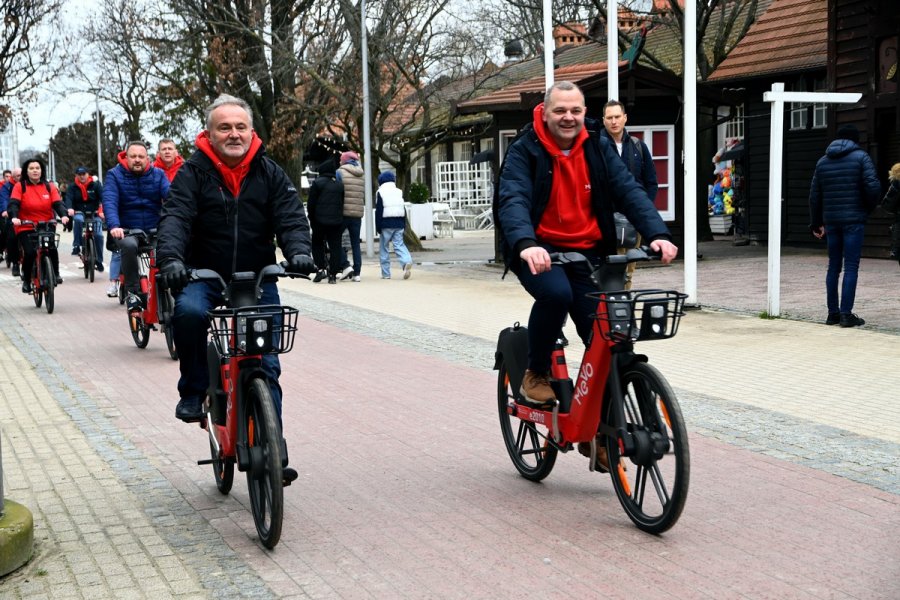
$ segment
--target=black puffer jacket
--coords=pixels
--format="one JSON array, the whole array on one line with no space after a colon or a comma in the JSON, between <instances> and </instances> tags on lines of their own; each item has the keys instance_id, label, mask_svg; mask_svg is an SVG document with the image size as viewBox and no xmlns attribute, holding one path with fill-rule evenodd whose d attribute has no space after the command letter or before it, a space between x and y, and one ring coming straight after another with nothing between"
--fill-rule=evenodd
<instances>
[{"instance_id":1,"label":"black puffer jacket","mask_svg":"<svg viewBox=\"0 0 900 600\"><path fill-rule=\"evenodd\" d=\"M336 178L336 169L333 161L329 160L319 165L317 177L310 186L308 200L308 208L313 227L320 225L330 226L343 224L344 187Z\"/></svg>"},{"instance_id":2,"label":"black puffer jacket","mask_svg":"<svg viewBox=\"0 0 900 600\"><path fill-rule=\"evenodd\" d=\"M275 262L275 238L287 259L296 255L309 255L311 246L309 223L295 187L282 169L264 153L261 147L251 162L237 199L231 193L210 158L200 151L195 151L179 172L170 189L159 224L157 257L161 265L173 259L182 260L188 267L213 269L227 281L234 272L249 271L257 272L263 267Z\"/></svg>"},{"instance_id":3,"label":"black puffer jacket","mask_svg":"<svg viewBox=\"0 0 900 600\"><path fill-rule=\"evenodd\" d=\"M809 204L811 229L816 229L823 225L847 225L867 222L868 215L875 207L880 197L881 189L872 160L855 142L847 139L837 139L829 144L825 155L817 163L811 184Z\"/></svg>"}]
</instances>

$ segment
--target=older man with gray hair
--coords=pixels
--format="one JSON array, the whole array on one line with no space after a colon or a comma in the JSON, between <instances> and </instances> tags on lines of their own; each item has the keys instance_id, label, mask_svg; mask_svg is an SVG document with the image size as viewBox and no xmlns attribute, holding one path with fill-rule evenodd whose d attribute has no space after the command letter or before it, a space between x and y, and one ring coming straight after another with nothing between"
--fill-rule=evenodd
<instances>
[{"instance_id":1,"label":"older man with gray hair","mask_svg":"<svg viewBox=\"0 0 900 600\"><path fill-rule=\"evenodd\" d=\"M202 401L209 382L206 360L207 313L220 299L219 290L206 281L188 282L188 268L215 270L227 282L235 272L258 271L276 261L275 239L295 272L313 272L309 223L295 187L281 167L266 155L262 141L253 130L251 108L243 99L221 94L206 110L206 128L195 139L196 149L180 170L171 187L159 226L157 255L161 270L171 288L178 290L173 323L180 364L179 398L175 417L189 423L203 418ZM280 365L276 354L266 354L261 367L268 377L276 410L281 417ZM276 282L265 282L260 303L272 305L280 304ZM285 484L296 478L296 470L284 469Z\"/></svg>"}]
</instances>

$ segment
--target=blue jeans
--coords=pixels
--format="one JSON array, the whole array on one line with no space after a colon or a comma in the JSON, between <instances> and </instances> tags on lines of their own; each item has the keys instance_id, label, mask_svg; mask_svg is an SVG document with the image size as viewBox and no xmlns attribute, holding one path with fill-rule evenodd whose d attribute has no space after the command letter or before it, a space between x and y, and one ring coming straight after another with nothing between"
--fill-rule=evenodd
<instances>
[{"instance_id":1,"label":"blue jeans","mask_svg":"<svg viewBox=\"0 0 900 600\"><path fill-rule=\"evenodd\" d=\"M388 248L389 243L393 243L393 248L402 267L412 262L412 258L403 240L404 228L393 229L383 228L380 234L380 261L382 277L386 278L390 278L390 258Z\"/></svg>"},{"instance_id":2,"label":"blue jeans","mask_svg":"<svg viewBox=\"0 0 900 600\"><path fill-rule=\"evenodd\" d=\"M347 230L349 236L352 254L354 275L360 275L362 262L360 242L361 218L344 217L343 224L343 228ZM342 246L342 266L348 264L345 251Z\"/></svg>"},{"instance_id":3,"label":"blue jeans","mask_svg":"<svg viewBox=\"0 0 900 600\"><path fill-rule=\"evenodd\" d=\"M103 260L103 247L104 249L103 239L102 220L98 217L94 217L94 243L97 261L102 264ZM82 242L82 229L85 218L84 213L76 212L73 217L74 223L73 227L74 247L80 247Z\"/></svg>"},{"instance_id":4,"label":"blue jeans","mask_svg":"<svg viewBox=\"0 0 900 600\"><path fill-rule=\"evenodd\" d=\"M824 225L829 259L826 277L826 292L828 313L850 314L853 310L858 277L858 273L864 236L864 224L859 223L846 225ZM843 264L844 275L841 288L840 301L838 294L838 283Z\"/></svg>"},{"instance_id":5,"label":"blue jeans","mask_svg":"<svg viewBox=\"0 0 900 600\"><path fill-rule=\"evenodd\" d=\"M114 281L118 280L121 268L121 254L117 251L113 251L111 255L109 267L109 277L110 281Z\"/></svg>"},{"instance_id":6,"label":"blue jeans","mask_svg":"<svg viewBox=\"0 0 900 600\"><path fill-rule=\"evenodd\" d=\"M207 364L207 349L208 311L222 304L222 296L217 285L203 281L191 283L176 295L173 320L175 344L178 350L180 372L181 376L177 385L180 398L197 397L203 398L209 385L209 374ZM280 421L282 411L282 391L278 381L281 371L280 363L277 354L267 354L262 357L262 369L268 378L273 401ZM263 293L259 304L280 304L277 286L273 281L262 285Z\"/></svg>"},{"instance_id":7,"label":"blue jeans","mask_svg":"<svg viewBox=\"0 0 900 600\"><path fill-rule=\"evenodd\" d=\"M598 291L589 279L590 272L585 265L573 265L568 268L557 265L552 266L551 270L534 276L526 265L522 264L518 277L525 290L535 299L528 323L529 356L528 361L528 369L538 373L548 373L551 365L551 355L556 341L560 334L567 315L571 315L578 334L587 346L593 325L591 315L595 313L597 308L597 300L588 298L586 293Z\"/></svg>"}]
</instances>

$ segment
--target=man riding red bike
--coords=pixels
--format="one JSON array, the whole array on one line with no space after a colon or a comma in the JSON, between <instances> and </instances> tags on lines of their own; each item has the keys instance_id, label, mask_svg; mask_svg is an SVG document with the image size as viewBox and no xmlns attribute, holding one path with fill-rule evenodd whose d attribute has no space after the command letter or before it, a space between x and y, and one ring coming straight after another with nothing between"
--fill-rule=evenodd
<instances>
[{"instance_id":1,"label":"man riding red bike","mask_svg":"<svg viewBox=\"0 0 900 600\"><path fill-rule=\"evenodd\" d=\"M592 315L597 303L585 295L596 290L589 280L590 270L568 269L551 263L550 252L576 251L597 261L616 253L616 235L613 214L615 210L622 212L667 264L678 254L668 230L653 203L616 154L616 147L600 136L603 126L598 121L585 119L586 108L583 92L572 82L561 81L548 88L544 102L535 108L533 120L509 147L499 175L495 205L495 220L501 232L501 245L507 266L516 274L526 291L536 299L528 323L529 357L522 385L523 402L538 408L550 405L556 397L549 380L552 352L567 315L571 315L579 335L587 344L592 328ZM607 468L605 451L597 453L597 461ZM579 451L589 456L589 448L580 444Z\"/></svg>"},{"instance_id":2,"label":"man riding red bike","mask_svg":"<svg viewBox=\"0 0 900 600\"><path fill-rule=\"evenodd\" d=\"M275 262L275 239L289 263L289 268L302 273L314 271L310 250L310 226L296 189L283 170L265 154L262 142L252 129L252 110L244 100L223 94L206 109L206 129L195 139L197 149L182 167L170 190L158 228L157 260L169 288L177 290L173 323L181 376L178 383L179 399L175 417L186 422L196 422L204 417L202 404L209 382L207 363L207 312L221 301L221 291L205 280L188 283L188 269L212 269L228 282L236 272L258 272ZM281 416L280 365L277 354L266 354L262 360L262 368L268 378L279 421ZM263 282L261 304L280 305L276 282ZM298 476L294 469L284 468L284 481L288 484Z\"/></svg>"}]
</instances>

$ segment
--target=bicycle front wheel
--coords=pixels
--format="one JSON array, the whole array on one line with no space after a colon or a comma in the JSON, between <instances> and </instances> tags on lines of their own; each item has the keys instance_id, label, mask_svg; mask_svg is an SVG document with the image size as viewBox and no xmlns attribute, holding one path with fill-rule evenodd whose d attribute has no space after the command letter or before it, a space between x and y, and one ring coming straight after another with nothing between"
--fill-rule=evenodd
<instances>
[{"instance_id":1,"label":"bicycle front wheel","mask_svg":"<svg viewBox=\"0 0 900 600\"><path fill-rule=\"evenodd\" d=\"M91 283L93 283L95 279L95 272L96 252L93 239L89 237L85 243L85 248L84 252L85 256L84 260L86 261L84 265L85 278L88 278Z\"/></svg>"},{"instance_id":2,"label":"bicycle front wheel","mask_svg":"<svg viewBox=\"0 0 900 600\"><path fill-rule=\"evenodd\" d=\"M244 424L253 466L246 473L252 512L260 540L265 547L272 549L279 541L282 529L283 511L283 479L281 447L281 433L268 383L264 378L258 377L252 380L246 395L245 414Z\"/></svg>"},{"instance_id":3,"label":"bicycle front wheel","mask_svg":"<svg viewBox=\"0 0 900 600\"><path fill-rule=\"evenodd\" d=\"M41 280L45 298L45 307L48 314L52 314L54 309L54 292L56 283L55 274L50 257L45 255L42 260L42 269Z\"/></svg>"},{"instance_id":4,"label":"bicycle front wheel","mask_svg":"<svg viewBox=\"0 0 900 600\"><path fill-rule=\"evenodd\" d=\"M549 442L549 430L545 427L519 418L509 414L508 405L516 398L511 387L507 364L501 359L498 375L498 408L501 430L508 453L515 467L523 477L532 481L540 481L550 474L555 464L558 454L558 448Z\"/></svg>"},{"instance_id":5,"label":"bicycle front wheel","mask_svg":"<svg viewBox=\"0 0 900 600\"><path fill-rule=\"evenodd\" d=\"M134 312L136 313L127 312L131 334L134 342L137 347L141 349L146 348L149 342L150 328L145 322L141 313Z\"/></svg>"},{"instance_id":6,"label":"bicycle front wheel","mask_svg":"<svg viewBox=\"0 0 900 600\"><path fill-rule=\"evenodd\" d=\"M616 466L611 472L613 485L622 506L629 517L641 530L656 534L666 531L676 523L684 507L688 491L690 464L687 432L680 408L673 390L660 372L649 364L637 362L621 372L626 423L622 424L633 437L636 449L633 456L622 457L617 439L607 436L606 445L610 464Z\"/></svg>"}]
</instances>

